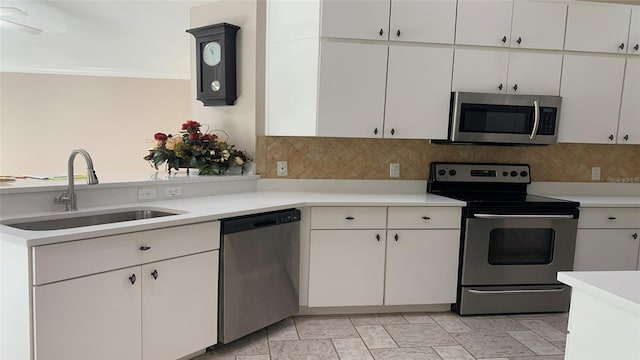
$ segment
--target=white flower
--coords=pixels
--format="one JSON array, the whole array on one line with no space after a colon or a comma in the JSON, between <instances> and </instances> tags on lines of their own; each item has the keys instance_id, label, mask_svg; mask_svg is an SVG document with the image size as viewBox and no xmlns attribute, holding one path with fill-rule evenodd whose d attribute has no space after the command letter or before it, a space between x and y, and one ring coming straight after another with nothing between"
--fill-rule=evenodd
<instances>
[{"instance_id":1,"label":"white flower","mask_svg":"<svg viewBox=\"0 0 640 360\"><path fill-rule=\"evenodd\" d=\"M242 158L238 157L235 157L235 163L238 165L243 165L244 162Z\"/></svg>"},{"instance_id":2,"label":"white flower","mask_svg":"<svg viewBox=\"0 0 640 360\"><path fill-rule=\"evenodd\" d=\"M222 156L224 160L228 160L230 156L230 152L227 150L223 150L222 152Z\"/></svg>"},{"instance_id":3,"label":"white flower","mask_svg":"<svg viewBox=\"0 0 640 360\"><path fill-rule=\"evenodd\" d=\"M215 155L215 150L210 150L210 155L213 156Z\"/></svg>"}]
</instances>

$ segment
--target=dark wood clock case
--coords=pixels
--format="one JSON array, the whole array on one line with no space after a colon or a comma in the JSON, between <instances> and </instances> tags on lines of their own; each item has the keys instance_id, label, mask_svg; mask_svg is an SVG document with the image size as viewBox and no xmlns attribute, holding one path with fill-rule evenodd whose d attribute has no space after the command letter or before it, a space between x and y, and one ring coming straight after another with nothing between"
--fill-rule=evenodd
<instances>
[{"instance_id":1,"label":"dark wood clock case","mask_svg":"<svg viewBox=\"0 0 640 360\"><path fill-rule=\"evenodd\" d=\"M206 106L234 105L237 98L236 91L236 33L241 27L226 23L212 25L185 30L194 36L196 40L197 87L196 98ZM204 47L208 42L217 41L221 46L221 62L214 66L209 66L204 63L202 53ZM213 90L211 84L216 80L220 83L217 91Z\"/></svg>"}]
</instances>

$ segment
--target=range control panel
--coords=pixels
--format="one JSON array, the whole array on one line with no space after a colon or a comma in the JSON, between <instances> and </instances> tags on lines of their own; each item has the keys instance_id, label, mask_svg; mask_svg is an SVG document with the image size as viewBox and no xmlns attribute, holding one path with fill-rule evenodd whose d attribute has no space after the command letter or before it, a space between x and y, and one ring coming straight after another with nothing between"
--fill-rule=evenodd
<instances>
[{"instance_id":1,"label":"range control panel","mask_svg":"<svg viewBox=\"0 0 640 360\"><path fill-rule=\"evenodd\" d=\"M474 163L434 163L432 167L430 176L440 182L492 182L529 184L531 181L529 164L496 164Z\"/></svg>"}]
</instances>

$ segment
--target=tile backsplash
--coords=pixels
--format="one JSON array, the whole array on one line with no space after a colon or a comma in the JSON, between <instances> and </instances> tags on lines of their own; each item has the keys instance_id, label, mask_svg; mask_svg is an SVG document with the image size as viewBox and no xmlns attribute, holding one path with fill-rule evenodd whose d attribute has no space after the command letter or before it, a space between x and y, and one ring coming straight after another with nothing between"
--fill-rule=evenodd
<instances>
[{"instance_id":1,"label":"tile backsplash","mask_svg":"<svg viewBox=\"0 0 640 360\"><path fill-rule=\"evenodd\" d=\"M264 178L279 178L276 173L276 161L288 161L288 178L311 179L389 179L389 163L400 163L400 180L427 180L429 162L436 161L523 163L530 164L533 181L591 182L591 167L601 167L601 182L633 182L640 183L640 145L556 144L558 145L526 147L469 145L438 145L422 140L299 137L258 136L256 141L256 172Z\"/></svg>"}]
</instances>

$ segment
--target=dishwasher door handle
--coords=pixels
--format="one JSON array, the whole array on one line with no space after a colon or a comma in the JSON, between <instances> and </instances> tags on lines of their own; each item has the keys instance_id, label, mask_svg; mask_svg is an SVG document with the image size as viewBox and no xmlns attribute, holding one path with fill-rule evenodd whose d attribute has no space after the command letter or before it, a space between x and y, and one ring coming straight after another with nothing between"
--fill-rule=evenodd
<instances>
[{"instance_id":1,"label":"dishwasher door handle","mask_svg":"<svg viewBox=\"0 0 640 360\"><path fill-rule=\"evenodd\" d=\"M269 226L277 224L277 221L274 219L268 219L270 220L255 222L253 225L254 228L258 228L262 227Z\"/></svg>"}]
</instances>

